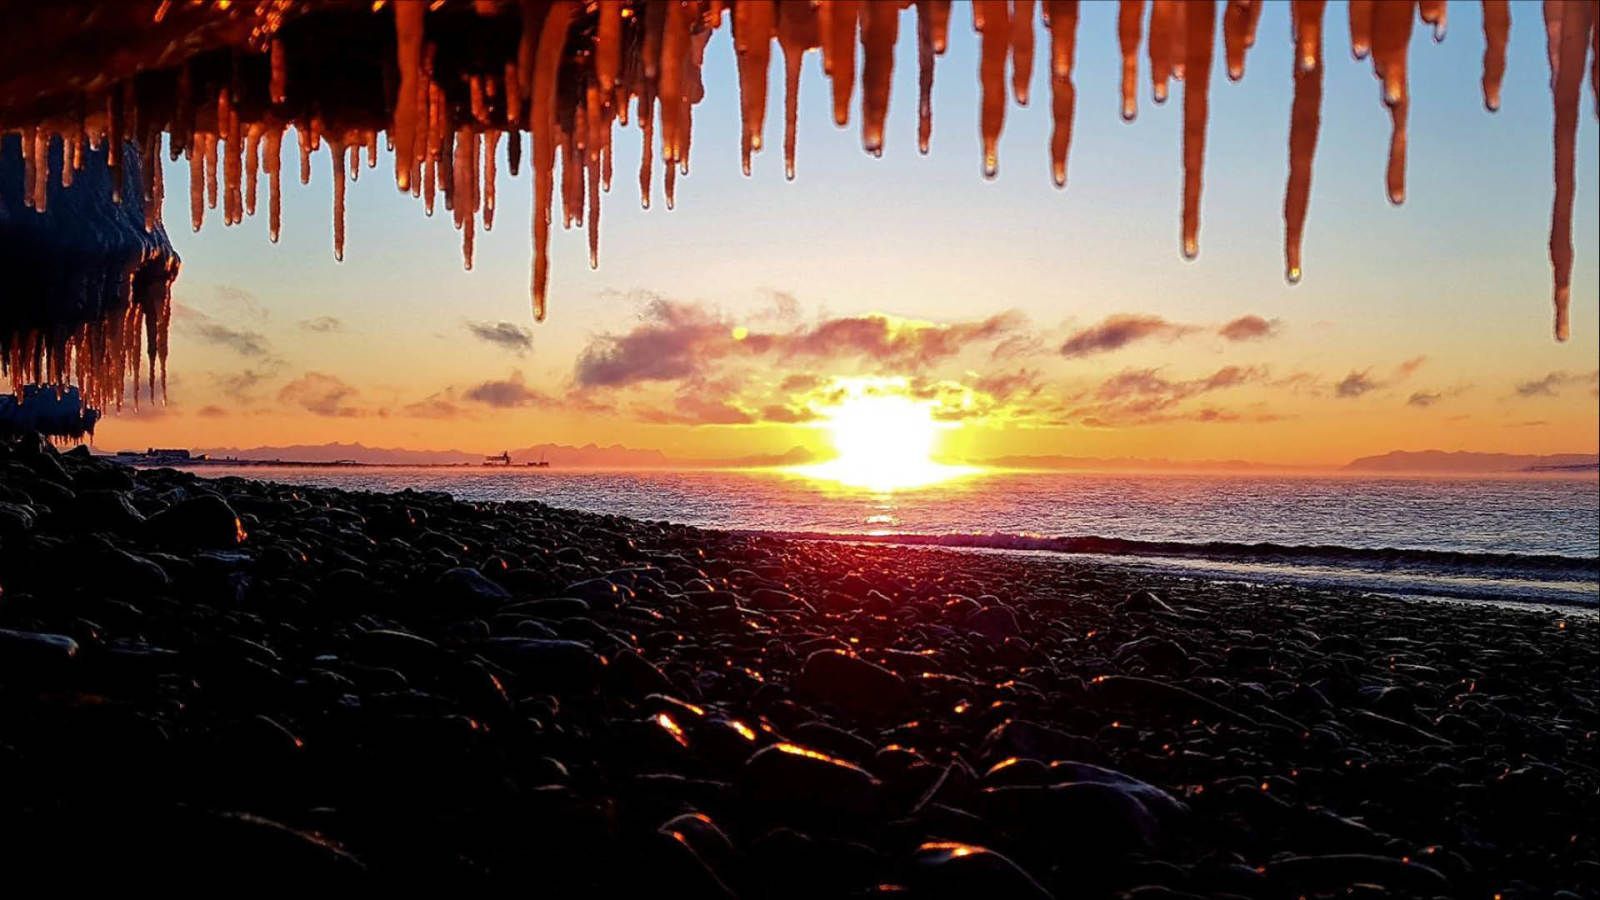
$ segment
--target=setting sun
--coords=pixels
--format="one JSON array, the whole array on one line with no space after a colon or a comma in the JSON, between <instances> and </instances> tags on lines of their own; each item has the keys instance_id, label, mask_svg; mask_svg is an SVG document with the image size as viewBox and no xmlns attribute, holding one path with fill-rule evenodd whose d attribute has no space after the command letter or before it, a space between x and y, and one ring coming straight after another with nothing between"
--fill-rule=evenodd
<instances>
[{"instance_id":1,"label":"setting sun","mask_svg":"<svg viewBox=\"0 0 1600 900\"><path fill-rule=\"evenodd\" d=\"M906 388L902 381L891 381L884 384L856 384L849 387L843 401L825 412L825 423L837 456L829 461L799 469L804 475L852 486L884 491L922 486L970 473L972 468L942 464L933 459L941 423L934 418L932 404L900 393Z\"/></svg>"}]
</instances>

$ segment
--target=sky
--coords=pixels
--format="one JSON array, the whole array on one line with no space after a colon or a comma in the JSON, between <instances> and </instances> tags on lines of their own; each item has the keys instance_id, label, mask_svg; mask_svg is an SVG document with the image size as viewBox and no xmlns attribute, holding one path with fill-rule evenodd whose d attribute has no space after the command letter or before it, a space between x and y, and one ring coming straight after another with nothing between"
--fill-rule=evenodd
<instances>
[{"instance_id":1,"label":"sky","mask_svg":"<svg viewBox=\"0 0 1600 900\"><path fill-rule=\"evenodd\" d=\"M490 452L544 442L620 444L694 458L780 453L795 446L826 452L828 414L844 397L887 392L925 403L941 423L937 454L962 461L1011 456L1129 457L1319 465L1396 449L1592 453L1599 435L1596 126L1586 85L1579 131L1571 341L1550 339L1551 107L1542 23L1534 4L1516 4L1501 111L1486 113L1479 88L1483 42L1478 4L1451 3L1448 37L1437 45L1423 26L1413 35L1407 203L1393 208L1383 193L1390 124L1369 62L1350 59L1344 4L1328 5L1327 80L1300 285L1284 281L1282 212L1292 68L1287 4L1268 5L1242 83L1227 81L1219 43L1212 87L1199 258L1180 258L1182 86L1164 106L1152 104L1142 50L1138 120L1120 120L1114 4L1084 3L1078 34L1076 118L1066 190L1050 183L1048 37L1040 28L1030 106L1008 105L997 178L981 177L976 35L959 7L935 78L932 153L917 153L915 18L903 13L883 157L861 152L858 95L849 128L834 127L818 54L807 54L801 88L797 180L783 178L781 56L774 47L765 149L748 179L740 174L737 75L727 28L706 49L706 99L695 107L692 166L668 212L657 184L650 210L638 203L638 129L617 132L616 180L603 205L599 270L590 271L582 231L554 232L548 320L535 326L529 309L529 170L512 180L502 160L494 231L480 234L471 272L447 212L424 218L420 202L395 190L388 153L349 188L345 261L333 260L328 155L318 155L309 187L285 178L282 240L269 244L265 213L225 229L218 213L191 235L183 207L186 163L168 163L166 223L185 264L175 292L168 403L108 417L97 432L98 447L241 447L332 442Z\"/></svg>"}]
</instances>

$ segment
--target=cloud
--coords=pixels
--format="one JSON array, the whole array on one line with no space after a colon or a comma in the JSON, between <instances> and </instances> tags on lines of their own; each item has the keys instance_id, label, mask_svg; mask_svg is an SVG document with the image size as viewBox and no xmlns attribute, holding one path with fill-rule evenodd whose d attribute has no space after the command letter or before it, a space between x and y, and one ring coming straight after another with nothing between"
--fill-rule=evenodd
<instances>
[{"instance_id":1,"label":"cloud","mask_svg":"<svg viewBox=\"0 0 1600 900\"><path fill-rule=\"evenodd\" d=\"M197 415L204 418L222 418L229 415L228 411L224 408L216 405L206 405L197 410Z\"/></svg>"},{"instance_id":2,"label":"cloud","mask_svg":"<svg viewBox=\"0 0 1600 900\"><path fill-rule=\"evenodd\" d=\"M1433 406L1443 399L1443 395L1438 392L1429 392L1420 391L1412 393L1407 402L1408 405L1413 407L1426 408Z\"/></svg>"},{"instance_id":3,"label":"cloud","mask_svg":"<svg viewBox=\"0 0 1600 900\"><path fill-rule=\"evenodd\" d=\"M456 402L453 389L448 389L428 396L422 400L400 406L399 414L405 417L448 420L467 416L468 412Z\"/></svg>"},{"instance_id":4,"label":"cloud","mask_svg":"<svg viewBox=\"0 0 1600 900\"><path fill-rule=\"evenodd\" d=\"M495 323L472 321L468 321L464 324L468 332L477 339L515 353L520 356L532 349L532 330L526 327L503 321Z\"/></svg>"},{"instance_id":5,"label":"cloud","mask_svg":"<svg viewBox=\"0 0 1600 900\"><path fill-rule=\"evenodd\" d=\"M286 384L277 394L280 402L300 407L316 415L330 417L355 417L363 415L364 411L348 402L358 394L357 389L335 376L319 372L307 372L299 378Z\"/></svg>"},{"instance_id":6,"label":"cloud","mask_svg":"<svg viewBox=\"0 0 1600 900\"><path fill-rule=\"evenodd\" d=\"M1185 402L1210 393L1228 390L1263 381L1268 377L1267 369L1258 367L1225 366L1206 376L1189 379L1170 379L1156 369L1127 369L1105 378L1091 393L1078 397L1080 404L1065 409L1059 417L1062 422L1074 422L1092 427L1109 427L1121 425L1143 425L1175 421L1192 421L1203 422L1275 421L1281 417L1264 411L1241 413L1210 406L1199 409L1179 409Z\"/></svg>"},{"instance_id":7,"label":"cloud","mask_svg":"<svg viewBox=\"0 0 1600 900\"><path fill-rule=\"evenodd\" d=\"M501 380L491 380L480 383L464 391L462 395L464 399L499 409L505 409L536 406L547 407L559 405L557 401L548 395L527 386L523 372L514 369L508 378Z\"/></svg>"},{"instance_id":8,"label":"cloud","mask_svg":"<svg viewBox=\"0 0 1600 900\"><path fill-rule=\"evenodd\" d=\"M180 304L175 311L175 316L184 332L190 334L205 343L226 348L246 357L267 357L271 352L270 343L264 335L254 330L232 327L215 319L201 310Z\"/></svg>"},{"instance_id":9,"label":"cloud","mask_svg":"<svg viewBox=\"0 0 1600 900\"><path fill-rule=\"evenodd\" d=\"M1372 379L1369 370L1352 371L1335 385L1335 396L1344 399L1355 399L1382 387L1382 383Z\"/></svg>"},{"instance_id":10,"label":"cloud","mask_svg":"<svg viewBox=\"0 0 1600 900\"><path fill-rule=\"evenodd\" d=\"M1151 338L1176 339L1198 330L1193 326L1174 323L1158 316L1120 314L1110 316L1095 325L1072 333L1060 347L1061 355L1072 359L1117 350L1136 342Z\"/></svg>"},{"instance_id":11,"label":"cloud","mask_svg":"<svg viewBox=\"0 0 1600 900\"><path fill-rule=\"evenodd\" d=\"M1398 364L1395 371L1395 378L1400 381L1408 378L1423 366L1428 360L1427 355L1421 355L1405 360Z\"/></svg>"},{"instance_id":12,"label":"cloud","mask_svg":"<svg viewBox=\"0 0 1600 900\"><path fill-rule=\"evenodd\" d=\"M321 316L299 321L296 325L302 330L317 333L339 333L345 331L345 326L342 320L331 316Z\"/></svg>"},{"instance_id":13,"label":"cloud","mask_svg":"<svg viewBox=\"0 0 1600 900\"><path fill-rule=\"evenodd\" d=\"M858 362L882 370L915 371L954 357L969 347L999 341L1019 330L1026 321L1016 312L1005 312L984 319L943 324L899 319L881 314L826 318L813 323L765 331L736 323L705 305L653 297L647 302L639 323L625 333L597 335L578 356L573 381L581 388L615 388L651 382L685 381L710 378L715 367L729 358L841 363Z\"/></svg>"},{"instance_id":14,"label":"cloud","mask_svg":"<svg viewBox=\"0 0 1600 900\"><path fill-rule=\"evenodd\" d=\"M1263 339L1274 336L1280 331L1281 323L1277 319L1270 320L1254 314L1239 317L1217 328L1217 334L1227 340L1236 342Z\"/></svg>"},{"instance_id":15,"label":"cloud","mask_svg":"<svg viewBox=\"0 0 1600 900\"><path fill-rule=\"evenodd\" d=\"M244 316L254 321L264 321L268 316L268 312L253 292L231 284L221 283L213 285L213 293L216 299L224 305L238 307Z\"/></svg>"},{"instance_id":16,"label":"cloud","mask_svg":"<svg viewBox=\"0 0 1600 900\"><path fill-rule=\"evenodd\" d=\"M1516 395L1523 398L1548 397L1558 396L1564 389L1570 386L1585 383L1593 385L1600 381L1600 371L1584 374L1579 372L1553 371L1541 378L1519 383L1514 387Z\"/></svg>"},{"instance_id":17,"label":"cloud","mask_svg":"<svg viewBox=\"0 0 1600 900\"><path fill-rule=\"evenodd\" d=\"M281 365L280 360L268 359L263 361L261 366L232 373L211 373L210 376L219 391L237 405L249 405L257 401L256 390L276 376Z\"/></svg>"},{"instance_id":18,"label":"cloud","mask_svg":"<svg viewBox=\"0 0 1600 900\"><path fill-rule=\"evenodd\" d=\"M716 425L737 425L752 424L758 420L753 414L729 402L703 396L696 392L679 392L670 407L642 406L637 409L637 417L642 421L654 424Z\"/></svg>"},{"instance_id":19,"label":"cloud","mask_svg":"<svg viewBox=\"0 0 1600 900\"><path fill-rule=\"evenodd\" d=\"M797 408L780 404L772 404L763 407L760 412L760 420L777 423L802 423L816 420L818 416L814 411L808 408Z\"/></svg>"}]
</instances>

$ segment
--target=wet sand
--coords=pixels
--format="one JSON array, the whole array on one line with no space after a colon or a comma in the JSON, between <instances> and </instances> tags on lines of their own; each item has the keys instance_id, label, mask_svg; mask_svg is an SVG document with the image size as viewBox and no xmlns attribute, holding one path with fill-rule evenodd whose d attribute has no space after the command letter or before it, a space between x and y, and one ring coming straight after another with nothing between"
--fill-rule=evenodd
<instances>
[{"instance_id":1,"label":"wet sand","mask_svg":"<svg viewBox=\"0 0 1600 900\"><path fill-rule=\"evenodd\" d=\"M463 503L435 493L368 494L125 468L28 444L0 450L0 836L14 870L167 885L198 880L223 888L444 880L552 896L1001 897L1596 896L1600 870L1596 619L1592 616L1132 573L1079 559L805 541L717 532L560 510L536 503Z\"/></svg>"}]
</instances>

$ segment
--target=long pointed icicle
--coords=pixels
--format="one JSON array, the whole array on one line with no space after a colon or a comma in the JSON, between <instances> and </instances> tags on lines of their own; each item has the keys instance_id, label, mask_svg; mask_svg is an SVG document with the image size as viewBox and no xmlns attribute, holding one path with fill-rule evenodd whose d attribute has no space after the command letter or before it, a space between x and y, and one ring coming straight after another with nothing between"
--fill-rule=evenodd
<instances>
[{"instance_id":1,"label":"long pointed icicle","mask_svg":"<svg viewBox=\"0 0 1600 900\"><path fill-rule=\"evenodd\" d=\"M977 0L974 9L982 18L980 73L982 99L981 130L983 149L983 170L985 177L994 178L998 170L998 143L1004 120L1006 100L1005 65L1010 45L1009 10L1007 0Z\"/></svg>"},{"instance_id":2,"label":"long pointed icicle","mask_svg":"<svg viewBox=\"0 0 1600 900\"><path fill-rule=\"evenodd\" d=\"M767 82L774 25L775 11L773 0L746 0L734 8L734 45L737 59L741 101L741 152L743 173L747 176L751 173L751 154L761 149L767 98Z\"/></svg>"},{"instance_id":3,"label":"long pointed icicle","mask_svg":"<svg viewBox=\"0 0 1600 900\"><path fill-rule=\"evenodd\" d=\"M416 134L420 112L422 53L426 5L419 3L396 2L393 6L399 76L399 83L390 138L394 146L395 179L398 190L409 193L414 169Z\"/></svg>"},{"instance_id":4,"label":"long pointed icicle","mask_svg":"<svg viewBox=\"0 0 1600 900\"><path fill-rule=\"evenodd\" d=\"M1185 5L1186 49L1184 91L1184 161L1185 177L1183 219L1182 252L1186 259L1196 258L1199 250L1198 240L1206 132L1209 115L1208 97L1216 30L1216 5L1214 0L1198 0Z\"/></svg>"},{"instance_id":5,"label":"long pointed icicle","mask_svg":"<svg viewBox=\"0 0 1600 900\"><path fill-rule=\"evenodd\" d=\"M784 55L785 78L785 122L784 145L785 177L793 181L795 174L799 82L804 53L819 42L817 10L808 3L781 3L778 7L778 31L780 47Z\"/></svg>"},{"instance_id":6,"label":"long pointed icicle","mask_svg":"<svg viewBox=\"0 0 1600 900\"><path fill-rule=\"evenodd\" d=\"M546 309L546 292L548 280L548 245L555 156L555 116L556 80L573 8L572 0L557 0L547 12L538 39L533 70L529 127L533 134L533 170L535 183L532 217L534 256L531 291L535 319L542 322Z\"/></svg>"},{"instance_id":7,"label":"long pointed icicle","mask_svg":"<svg viewBox=\"0 0 1600 900\"><path fill-rule=\"evenodd\" d=\"M1501 87L1506 67L1506 49L1509 37L1510 23L1509 0L1482 0L1483 27L1485 38L1482 85L1485 106L1490 112L1498 111L1501 101Z\"/></svg>"},{"instance_id":8,"label":"long pointed icicle","mask_svg":"<svg viewBox=\"0 0 1600 900\"><path fill-rule=\"evenodd\" d=\"M1046 8L1051 36L1051 74L1053 129L1051 141L1051 159L1052 179L1058 188L1065 188L1067 181L1067 168L1075 109L1075 87L1072 80L1079 9L1078 0L1047 0Z\"/></svg>"},{"instance_id":9,"label":"long pointed icicle","mask_svg":"<svg viewBox=\"0 0 1600 900\"><path fill-rule=\"evenodd\" d=\"M1140 42L1143 11L1143 0L1121 0L1119 7L1119 19L1118 28L1122 67L1121 88L1121 115L1124 121L1133 121L1137 112L1138 46Z\"/></svg>"},{"instance_id":10,"label":"long pointed icicle","mask_svg":"<svg viewBox=\"0 0 1600 900\"><path fill-rule=\"evenodd\" d=\"M918 136L918 148L920 153L927 154L930 148L932 125L932 92L936 54L933 41L931 6L939 0L919 0L916 4L916 17L919 67ZM948 15L948 1L946 3L946 15Z\"/></svg>"},{"instance_id":11,"label":"long pointed icicle","mask_svg":"<svg viewBox=\"0 0 1600 900\"><path fill-rule=\"evenodd\" d=\"M1349 0L1347 8L1350 34L1350 44L1352 56L1358 60L1365 59L1371 53L1374 6L1376 0Z\"/></svg>"},{"instance_id":12,"label":"long pointed icicle","mask_svg":"<svg viewBox=\"0 0 1600 900\"><path fill-rule=\"evenodd\" d=\"M1573 262L1572 227L1575 187L1576 135L1586 54L1589 49L1591 28L1595 27L1593 4L1584 2L1561 3L1555 14L1559 16L1560 28L1551 30L1552 39L1559 37L1559 43L1549 49L1556 64L1551 81L1554 110L1554 170L1555 192L1552 209L1549 249L1553 272L1554 337L1559 341L1568 340L1571 272Z\"/></svg>"},{"instance_id":13,"label":"long pointed icicle","mask_svg":"<svg viewBox=\"0 0 1600 900\"><path fill-rule=\"evenodd\" d=\"M864 59L862 78L862 138L865 151L875 156L882 156L885 122L888 111L893 69L894 51L898 36L899 8L895 3L869 3L863 12L861 37Z\"/></svg>"},{"instance_id":14,"label":"long pointed icicle","mask_svg":"<svg viewBox=\"0 0 1600 900\"><path fill-rule=\"evenodd\" d=\"M1258 4L1253 0L1227 0L1223 21L1223 26L1227 73L1230 80L1237 81L1244 77L1246 49L1245 38L1253 8Z\"/></svg>"},{"instance_id":15,"label":"long pointed icicle","mask_svg":"<svg viewBox=\"0 0 1600 900\"><path fill-rule=\"evenodd\" d=\"M1413 26L1414 0L1390 0L1375 5L1373 21L1373 60L1382 83L1383 100L1391 111L1392 131L1386 178L1387 196L1392 204L1398 205L1404 202L1406 194L1405 186L1408 108L1407 58Z\"/></svg>"},{"instance_id":16,"label":"long pointed icicle","mask_svg":"<svg viewBox=\"0 0 1600 900\"><path fill-rule=\"evenodd\" d=\"M823 39L831 49L830 70L832 81L833 112L835 124L842 127L848 124L850 103L855 83L857 26L860 12L860 0L827 0L828 21Z\"/></svg>"},{"instance_id":17,"label":"long pointed icicle","mask_svg":"<svg viewBox=\"0 0 1600 900\"><path fill-rule=\"evenodd\" d=\"M1294 97L1292 106L1289 147L1289 172L1284 201L1286 278L1290 284L1297 284L1302 278L1302 243L1319 129L1324 77L1322 27L1327 0L1294 0L1292 11L1295 31L1296 57L1293 67Z\"/></svg>"},{"instance_id":18,"label":"long pointed icicle","mask_svg":"<svg viewBox=\"0 0 1600 900\"><path fill-rule=\"evenodd\" d=\"M1011 30L1012 88L1014 99L1019 106L1026 106L1029 99L1034 53L1034 43L1033 0L1013 0L1011 12Z\"/></svg>"}]
</instances>

